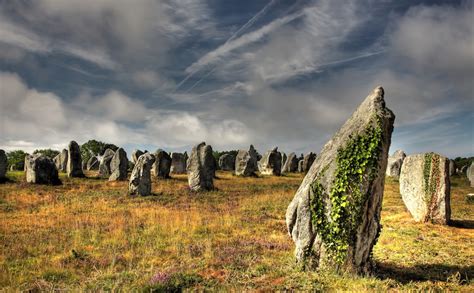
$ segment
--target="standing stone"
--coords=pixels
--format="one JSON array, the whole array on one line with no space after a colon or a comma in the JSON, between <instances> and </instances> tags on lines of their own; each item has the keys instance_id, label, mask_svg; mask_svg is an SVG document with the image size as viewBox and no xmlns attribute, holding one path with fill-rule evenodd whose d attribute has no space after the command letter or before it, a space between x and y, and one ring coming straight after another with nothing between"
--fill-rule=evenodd
<instances>
[{"instance_id":1,"label":"standing stone","mask_svg":"<svg viewBox=\"0 0 474 293\"><path fill-rule=\"evenodd\" d=\"M68 149L67 170L68 177L84 177L84 174L82 168L82 161L80 149L79 145L75 141L71 141L69 144Z\"/></svg>"},{"instance_id":2,"label":"standing stone","mask_svg":"<svg viewBox=\"0 0 474 293\"><path fill-rule=\"evenodd\" d=\"M168 153L161 149L159 149L155 154L155 161L152 168L152 173L153 173L155 177L165 179L170 178L170 171L172 159Z\"/></svg>"},{"instance_id":3,"label":"standing stone","mask_svg":"<svg viewBox=\"0 0 474 293\"><path fill-rule=\"evenodd\" d=\"M229 153L225 154L223 154L219 159L219 166L221 170L226 171L234 171L235 169L235 164L236 156Z\"/></svg>"},{"instance_id":4,"label":"standing stone","mask_svg":"<svg viewBox=\"0 0 474 293\"><path fill-rule=\"evenodd\" d=\"M474 187L474 163L473 161L467 169L466 172L467 178L468 178L470 182L470 186L473 187Z\"/></svg>"},{"instance_id":5,"label":"standing stone","mask_svg":"<svg viewBox=\"0 0 474 293\"><path fill-rule=\"evenodd\" d=\"M152 166L155 161L155 157L149 153L145 153L140 156L135 164L130 178L129 185L129 191L130 195L146 196L151 194L151 170Z\"/></svg>"},{"instance_id":6,"label":"standing stone","mask_svg":"<svg viewBox=\"0 0 474 293\"><path fill-rule=\"evenodd\" d=\"M266 152L260 161L261 162L260 169L260 173L263 175L269 175L280 176L281 174L281 165L282 159L280 151L279 153L277 147L276 147L271 150Z\"/></svg>"},{"instance_id":7,"label":"standing stone","mask_svg":"<svg viewBox=\"0 0 474 293\"><path fill-rule=\"evenodd\" d=\"M110 176L112 172L111 169L111 162L115 154L115 152L111 149L107 149L102 156L100 160L99 169L99 176L105 178Z\"/></svg>"},{"instance_id":8,"label":"standing stone","mask_svg":"<svg viewBox=\"0 0 474 293\"><path fill-rule=\"evenodd\" d=\"M312 152L310 152L304 156L302 166L302 172L307 173L310 169L312 165L316 158L316 154Z\"/></svg>"},{"instance_id":9,"label":"standing stone","mask_svg":"<svg viewBox=\"0 0 474 293\"><path fill-rule=\"evenodd\" d=\"M97 157L98 156L91 156L87 162L86 169L88 171L97 170L99 169L99 165L100 163Z\"/></svg>"},{"instance_id":10,"label":"standing stone","mask_svg":"<svg viewBox=\"0 0 474 293\"><path fill-rule=\"evenodd\" d=\"M109 181L118 181L127 180L128 159L125 151L123 148L119 148L115 153L110 163L110 168L111 174L109 178Z\"/></svg>"},{"instance_id":11,"label":"standing stone","mask_svg":"<svg viewBox=\"0 0 474 293\"><path fill-rule=\"evenodd\" d=\"M298 162L298 171L299 173L303 173L303 161L304 163L303 159L300 159Z\"/></svg>"},{"instance_id":12,"label":"standing stone","mask_svg":"<svg viewBox=\"0 0 474 293\"><path fill-rule=\"evenodd\" d=\"M456 173L455 164L453 160L449 160L449 176L453 176Z\"/></svg>"},{"instance_id":13,"label":"standing stone","mask_svg":"<svg viewBox=\"0 0 474 293\"><path fill-rule=\"evenodd\" d=\"M132 153L131 157L132 159L132 163L136 164L137 161L139 157L143 154L145 153L140 150L135 149Z\"/></svg>"},{"instance_id":14,"label":"standing stone","mask_svg":"<svg viewBox=\"0 0 474 293\"><path fill-rule=\"evenodd\" d=\"M6 175L8 164L7 155L6 157L5 151L0 149L0 182L2 182L6 180Z\"/></svg>"},{"instance_id":15,"label":"standing stone","mask_svg":"<svg viewBox=\"0 0 474 293\"><path fill-rule=\"evenodd\" d=\"M55 164L58 171L61 172L66 172L67 170L68 154L68 150L64 149L53 159L53 160Z\"/></svg>"},{"instance_id":16,"label":"standing stone","mask_svg":"<svg viewBox=\"0 0 474 293\"><path fill-rule=\"evenodd\" d=\"M283 168L287 160L287 156L286 153L282 152L281 153L281 158L282 156L281 165L281 169L282 167L281 173L283 173Z\"/></svg>"},{"instance_id":17,"label":"standing stone","mask_svg":"<svg viewBox=\"0 0 474 293\"><path fill-rule=\"evenodd\" d=\"M175 152L171 154L171 159L172 159L170 172L173 174L182 174L186 173L187 155L187 153L184 154L180 153L175 153Z\"/></svg>"},{"instance_id":18,"label":"standing stone","mask_svg":"<svg viewBox=\"0 0 474 293\"><path fill-rule=\"evenodd\" d=\"M28 183L41 184L48 184L55 185L62 184L58 176L58 172L54 163L52 159L43 155L39 154L35 154L31 155L25 155L26 180Z\"/></svg>"},{"instance_id":19,"label":"standing stone","mask_svg":"<svg viewBox=\"0 0 474 293\"><path fill-rule=\"evenodd\" d=\"M402 165L406 155L402 150L396 150L392 156L389 156L387 166L386 172L386 176L397 178L399 178L401 170Z\"/></svg>"},{"instance_id":20,"label":"standing stone","mask_svg":"<svg viewBox=\"0 0 474 293\"><path fill-rule=\"evenodd\" d=\"M287 173L294 172L298 171L298 158L297 158L295 153L293 152L289 154L284 166L283 165L282 171L283 173Z\"/></svg>"},{"instance_id":21,"label":"standing stone","mask_svg":"<svg viewBox=\"0 0 474 293\"><path fill-rule=\"evenodd\" d=\"M410 213L417 222L432 222L442 224L448 224L450 219L450 190L449 167L449 159L434 153L426 153L407 156L404 161L400 176L400 192L404 203Z\"/></svg>"},{"instance_id":22,"label":"standing stone","mask_svg":"<svg viewBox=\"0 0 474 293\"><path fill-rule=\"evenodd\" d=\"M215 175L215 159L213 155L212 147L203 142L193 148L190 156L187 163L188 181L190 189L194 191L211 190L214 188L213 183L213 179Z\"/></svg>"},{"instance_id":23,"label":"standing stone","mask_svg":"<svg viewBox=\"0 0 474 293\"><path fill-rule=\"evenodd\" d=\"M326 144L306 175L287 210L286 217L287 228L296 245L295 257L298 262L310 268L323 267L338 271L362 274L368 273L372 269L371 253L381 230L380 219L386 166L395 116L385 105L383 88L378 87L369 95L335 135Z\"/></svg>"},{"instance_id":24,"label":"standing stone","mask_svg":"<svg viewBox=\"0 0 474 293\"><path fill-rule=\"evenodd\" d=\"M251 144L248 151L244 150L239 150L235 162L235 175L247 177L250 176L255 176L255 173L258 169L257 163L258 161L258 154Z\"/></svg>"}]
</instances>

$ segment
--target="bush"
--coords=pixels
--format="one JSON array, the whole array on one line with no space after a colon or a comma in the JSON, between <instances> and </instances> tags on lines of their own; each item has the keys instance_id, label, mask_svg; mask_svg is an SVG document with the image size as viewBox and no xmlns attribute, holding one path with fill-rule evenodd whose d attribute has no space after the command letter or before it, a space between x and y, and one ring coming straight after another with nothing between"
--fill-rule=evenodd
<instances>
[{"instance_id":1,"label":"bush","mask_svg":"<svg viewBox=\"0 0 474 293\"><path fill-rule=\"evenodd\" d=\"M25 156L29 154L21 150L15 150L7 153L8 168L12 168L12 165L14 170L20 170L20 171L24 170L24 166Z\"/></svg>"},{"instance_id":2,"label":"bush","mask_svg":"<svg viewBox=\"0 0 474 293\"><path fill-rule=\"evenodd\" d=\"M60 152L56 150L48 149L38 149L34 151L33 154L38 154L38 153L43 155L52 159L57 156Z\"/></svg>"},{"instance_id":3,"label":"bush","mask_svg":"<svg viewBox=\"0 0 474 293\"><path fill-rule=\"evenodd\" d=\"M103 155L106 149L110 148L115 152L118 148L116 145L99 141L95 140L90 140L83 144L82 144L80 148L81 152L81 156L83 161L87 162L92 156Z\"/></svg>"}]
</instances>

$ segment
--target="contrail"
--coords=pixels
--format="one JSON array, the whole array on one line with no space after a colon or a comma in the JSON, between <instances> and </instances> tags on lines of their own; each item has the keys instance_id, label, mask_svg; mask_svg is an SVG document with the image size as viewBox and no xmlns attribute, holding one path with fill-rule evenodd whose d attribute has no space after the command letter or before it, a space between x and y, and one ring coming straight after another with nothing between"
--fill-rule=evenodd
<instances>
[{"instance_id":1,"label":"contrail","mask_svg":"<svg viewBox=\"0 0 474 293\"><path fill-rule=\"evenodd\" d=\"M244 31L250 27L275 4L275 3L280 0L272 0L266 5L256 14L249 20L230 37L229 37L223 45L227 44L238 36L238 34ZM177 85L173 92L175 92L190 78L196 74L199 70L198 68L197 70L193 71L190 73L179 83ZM197 85L200 81L198 81L193 87ZM211 70L211 73L213 72L215 68ZM208 76L210 73L209 73L205 76Z\"/></svg>"}]
</instances>

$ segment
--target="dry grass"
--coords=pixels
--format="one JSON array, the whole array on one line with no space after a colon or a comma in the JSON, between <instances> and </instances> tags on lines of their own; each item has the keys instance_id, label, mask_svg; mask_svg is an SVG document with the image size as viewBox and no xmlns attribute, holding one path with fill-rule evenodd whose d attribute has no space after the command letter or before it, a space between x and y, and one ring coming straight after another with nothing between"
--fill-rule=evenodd
<instances>
[{"instance_id":1,"label":"dry grass","mask_svg":"<svg viewBox=\"0 0 474 293\"><path fill-rule=\"evenodd\" d=\"M452 193L453 226L441 226L415 223L405 209L398 192L398 183L391 180L387 181L382 218L384 228L374 252L378 267L376 276L365 278L337 276L324 272L302 272L294 265L293 254L294 246L286 231L284 220L286 208L302 179L301 175L259 178L237 178L228 173L220 172L216 181L217 191L195 194L188 192L186 176L176 176L172 179L155 182L153 189L155 196L140 198L127 197L127 182L109 182L97 179L63 179L63 186L32 186L23 182L23 172L9 173L12 182L0 185L0 287L6 290L107 290L116 289L133 290L167 289L258 290L375 290L379 291L417 289L424 290L474 290L474 205L465 202L465 195L474 190L468 187L467 179L454 177Z\"/></svg>"}]
</instances>

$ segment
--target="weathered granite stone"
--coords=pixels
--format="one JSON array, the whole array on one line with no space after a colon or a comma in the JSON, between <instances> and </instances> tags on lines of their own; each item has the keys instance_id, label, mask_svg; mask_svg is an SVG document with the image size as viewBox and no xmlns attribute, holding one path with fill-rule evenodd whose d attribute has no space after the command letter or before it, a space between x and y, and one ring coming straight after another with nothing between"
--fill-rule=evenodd
<instances>
[{"instance_id":1,"label":"weathered granite stone","mask_svg":"<svg viewBox=\"0 0 474 293\"><path fill-rule=\"evenodd\" d=\"M304 160L302 159L301 158L298 162L298 171L299 173L303 173L303 164Z\"/></svg>"},{"instance_id":2,"label":"weathered granite stone","mask_svg":"<svg viewBox=\"0 0 474 293\"><path fill-rule=\"evenodd\" d=\"M281 153L281 159L282 157L281 164L281 169L282 167L281 173L283 173L283 168L287 160L287 156L286 153L282 152Z\"/></svg>"},{"instance_id":3,"label":"weathered granite stone","mask_svg":"<svg viewBox=\"0 0 474 293\"><path fill-rule=\"evenodd\" d=\"M303 159L302 168L302 172L307 173L310 169L317 156L316 155L315 153L311 152L307 154L306 154Z\"/></svg>"},{"instance_id":4,"label":"weathered granite stone","mask_svg":"<svg viewBox=\"0 0 474 293\"><path fill-rule=\"evenodd\" d=\"M450 190L449 167L449 159L434 153L426 153L407 156L403 163L399 181L400 181L400 193L407 209L416 221L421 222L432 222L442 224L448 224L450 220Z\"/></svg>"},{"instance_id":5,"label":"weathered granite stone","mask_svg":"<svg viewBox=\"0 0 474 293\"><path fill-rule=\"evenodd\" d=\"M449 176L451 176L455 175L456 171L455 164L453 160L449 160Z\"/></svg>"},{"instance_id":6,"label":"weathered granite stone","mask_svg":"<svg viewBox=\"0 0 474 293\"><path fill-rule=\"evenodd\" d=\"M170 171L173 174L182 174L186 173L187 155L187 153L184 154L175 152L171 154L171 159L172 159Z\"/></svg>"},{"instance_id":7,"label":"weathered granite stone","mask_svg":"<svg viewBox=\"0 0 474 293\"><path fill-rule=\"evenodd\" d=\"M257 153L252 144L250 147L248 151L244 150L239 150L235 161L235 174L239 176L243 176L246 177L251 176L255 176L255 173L258 169L257 162L258 162L257 158L258 158Z\"/></svg>"},{"instance_id":8,"label":"weathered granite stone","mask_svg":"<svg viewBox=\"0 0 474 293\"><path fill-rule=\"evenodd\" d=\"M58 172L54 163L52 159L40 154L34 154L32 155L27 155L25 158L26 176L26 180L28 183L57 185L61 183L58 176Z\"/></svg>"},{"instance_id":9,"label":"weathered granite stone","mask_svg":"<svg viewBox=\"0 0 474 293\"><path fill-rule=\"evenodd\" d=\"M392 156L389 156L387 165L386 176L394 177L395 178L399 178L402 165L406 155L402 150L396 150Z\"/></svg>"},{"instance_id":10,"label":"weathered granite stone","mask_svg":"<svg viewBox=\"0 0 474 293\"><path fill-rule=\"evenodd\" d=\"M2 182L6 180L6 174L8 166L8 162L7 157L5 153L5 151L0 149L0 182Z\"/></svg>"},{"instance_id":11,"label":"weathered granite stone","mask_svg":"<svg viewBox=\"0 0 474 293\"><path fill-rule=\"evenodd\" d=\"M96 156L91 156L87 162L86 169L88 171L98 170L99 169L99 165L100 163L97 157Z\"/></svg>"},{"instance_id":12,"label":"weathered granite stone","mask_svg":"<svg viewBox=\"0 0 474 293\"><path fill-rule=\"evenodd\" d=\"M235 164L236 156L229 153L228 153L220 156L219 161L219 166L221 170L226 171L234 171L235 169Z\"/></svg>"},{"instance_id":13,"label":"weathered granite stone","mask_svg":"<svg viewBox=\"0 0 474 293\"><path fill-rule=\"evenodd\" d=\"M151 194L152 185L151 180L151 170L152 166L155 161L155 157L149 153L145 153L140 156L135 164L130 178L129 185L129 191L130 195L146 196Z\"/></svg>"},{"instance_id":14,"label":"weathered granite stone","mask_svg":"<svg viewBox=\"0 0 474 293\"><path fill-rule=\"evenodd\" d=\"M115 154L115 152L111 149L107 149L104 153L100 159L99 170L99 176L105 178L110 176L112 172L111 169L111 162Z\"/></svg>"},{"instance_id":15,"label":"weathered granite stone","mask_svg":"<svg viewBox=\"0 0 474 293\"><path fill-rule=\"evenodd\" d=\"M74 141L69 142L68 151L67 167L66 169L68 177L84 177L84 174L82 168L82 161L80 149L79 145Z\"/></svg>"},{"instance_id":16,"label":"weathered granite stone","mask_svg":"<svg viewBox=\"0 0 474 293\"><path fill-rule=\"evenodd\" d=\"M284 166L283 165L282 172L284 173L297 172L298 170L298 159L295 153L293 152L289 154Z\"/></svg>"},{"instance_id":17,"label":"weathered granite stone","mask_svg":"<svg viewBox=\"0 0 474 293\"><path fill-rule=\"evenodd\" d=\"M213 155L212 147L203 142L193 148L190 156L187 163L188 181L190 189L194 191L211 190L214 188L213 183L213 179L215 175L215 159Z\"/></svg>"},{"instance_id":18,"label":"weathered granite stone","mask_svg":"<svg viewBox=\"0 0 474 293\"><path fill-rule=\"evenodd\" d=\"M472 162L469 166L466 171L467 178L468 178L470 182L470 186L473 187L474 187L474 162Z\"/></svg>"},{"instance_id":19,"label":"weathered granite stone","mask_svg":"<svg viewBox=\"0 0 474 293\"><path fill-rule=\"evenodd\" d=\"M134 149L136 150L132 151L131 157L132 161L132 163L136 164L137 161L139 157L143 154L144 154L144 152L140 150Z\"/></svg>"},{"instance_id":20,"label":"weathered granite stone","mask_svg":"<svg viewBox=\"0 0 474 293\"><path fill-rule=\"evenodd\" d=\"M308 268L325 267L333 270L364 274L372 269L371 253L381 229L380 220L386 166L395 116L385 107L384 90L378 86L363 102L341 128L325 146L310 168L287 210L286 217L287 228L296 245L296 260Z\"/></svg>"},{"instance_id":21,"label":"weathered granite stone","mask_svg":"<svg viewBox=\"0 0 474 293\"><path fill-rule=\"evenodd\" d=\"M109 178L109 181L120 181L127 180L128 159L125 151L123 148L119 148L115 153L110 163L110 168L111 174Z\"/></svg>"},{"instance_id":22,"label":"weathered granite stone","mask_svg":"<svg viewBox=\"0 0 474 293\"><path fill-rule=\"evenodd\" d=\"M274 148L266 152L260 161L260 166L259 170L262 175L269 175L280 176L281 174L281 163L282 159L281 157L281 153L279 152L277 147Z\"/></svg>"},{"instance_id":23,"label":"weathered granite stone","mask_svg":"<svg viewBox=\"0 0 474 293\"><path fill-rule=\"evenodd\" d=\"M68 154L68 150L64 149L53 159L53 160L55 164L58 171L59 172L66 172L67 170Z\"/></svg>"},{"instance_id":24,"label":"weathered granite stone","mask_svg":"<svg viewBox=\"0 0 474 293\"><path fill-rule=\"evenodd\" d=\"M170 178L170 171L171 167L172 159L168 153L161 149L160 149L154 154L155 158L155 161L152 168L152 173L155 177L165 179Z\"/></svg>"}]
</instances>

